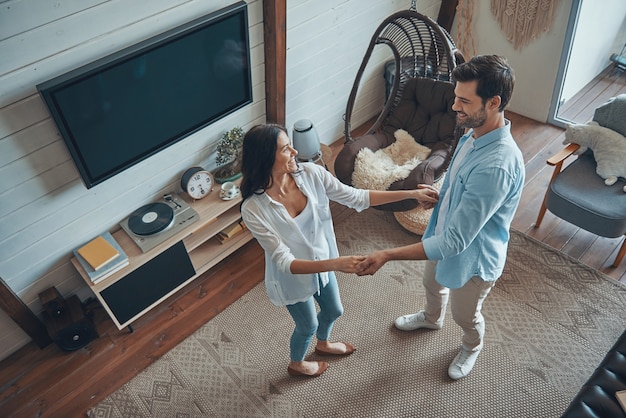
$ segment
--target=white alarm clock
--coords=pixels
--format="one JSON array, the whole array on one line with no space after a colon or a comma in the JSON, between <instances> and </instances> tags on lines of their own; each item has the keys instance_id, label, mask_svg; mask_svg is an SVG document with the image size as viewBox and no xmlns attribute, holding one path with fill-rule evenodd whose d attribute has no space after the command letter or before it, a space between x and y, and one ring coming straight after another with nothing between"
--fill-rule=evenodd
<instances>
[{"instance_id":1,"label":"white alarm clock","mask_svg":"<svg viewBox=\"0 0 626 418\"><path fill-rule=\"evenodd\" d=\"M191 167L185 171L181 178L181 187L190 197L196 200L206 197L212 190L215 182L212 174L201 167Z\"/></svg>"}]
</instances>

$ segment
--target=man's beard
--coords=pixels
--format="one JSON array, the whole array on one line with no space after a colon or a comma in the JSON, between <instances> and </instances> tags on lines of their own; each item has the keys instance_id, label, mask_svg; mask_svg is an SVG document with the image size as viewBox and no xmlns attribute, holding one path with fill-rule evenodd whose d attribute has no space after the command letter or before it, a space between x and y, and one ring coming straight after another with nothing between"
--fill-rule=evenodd
<instances>
[{"instance_id":1,"label":"man's beard","mask_svg":"<svg viewBox=\"0 0 626 418\"><path fill-rule=\"evenodd\" d=\"M482 126L486 121L487 117L484 105L480 110L472 115L467 114L467 116L464 121L459 120L457 113L457 128L474 128Z\"/></svg>"}]
</instances>

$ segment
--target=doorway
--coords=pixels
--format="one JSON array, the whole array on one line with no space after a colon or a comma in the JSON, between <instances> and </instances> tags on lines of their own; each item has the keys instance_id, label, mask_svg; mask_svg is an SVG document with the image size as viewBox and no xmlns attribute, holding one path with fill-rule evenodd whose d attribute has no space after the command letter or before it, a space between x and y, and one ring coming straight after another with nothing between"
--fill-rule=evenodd
<instances>
[{"instance_id":1,"label":"doorway","mask_svg":"<svg viewBox=\"0 0 626 418\"><path fill-rule=\"evenodd\" d=\"M565 128L568 123L587 123L593 116L592 110L578 110L576 103L580 96L595 95L594 102L600 105L610 98L626 92L626 74L618 69L610 59L612 54L619 54L626 41L626 4L621 0L606 0L600 12L591 0L572 0L572 4L554 90L550 110L549 123Z\"/></svg>"}]
</instances>

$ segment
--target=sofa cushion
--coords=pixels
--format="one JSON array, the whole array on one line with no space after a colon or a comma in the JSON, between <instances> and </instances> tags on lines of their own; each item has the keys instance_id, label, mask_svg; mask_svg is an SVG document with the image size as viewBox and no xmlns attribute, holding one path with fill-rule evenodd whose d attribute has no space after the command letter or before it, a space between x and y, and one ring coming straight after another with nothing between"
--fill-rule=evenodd
<instances>
[{"instance_id":1,"label":"sofa cushion","mask_svg":"<svg viewBox=\"0 0 626 418\"><path fill-rule=\"evenodd\" d=\"M454 90L454 84L425 78L415 78L407 81L400 100L397 106L389 117L383 129L386 135L392 135L398 129L404 129L419 143L433 150L448 148L455 140L456 112L451 110L455 99Z\"/></svg>"}]
</instances>

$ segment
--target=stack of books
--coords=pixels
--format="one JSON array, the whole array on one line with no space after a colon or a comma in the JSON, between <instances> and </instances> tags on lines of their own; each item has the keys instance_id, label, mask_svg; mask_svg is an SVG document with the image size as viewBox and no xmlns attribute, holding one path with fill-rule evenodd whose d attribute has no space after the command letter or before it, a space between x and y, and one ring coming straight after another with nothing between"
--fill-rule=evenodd
<instances>
[{"instance_id":1,"label":"stack of books","mask_svg":"<svg viewBox=\"0 0 626 418\"><path fill-rule=\"evenodd\" d=\"M129 258L114 238L109 232L105 233L97 237L73 251L76 258L87 274L93 284L98 283L129 264Z\"/></svg>"},{"instance_id":2,"label":"stack of books","mask_svg":"<svg viewBox=\"0 0 626 418\"><path fill-rule=\"evenodd\" d=\"M217 234L217 238L220 243L224 243L235 236L244 231L248 229L247 228L243 220L239 220L225 228Z\"/></svg>"}]
</instances>

